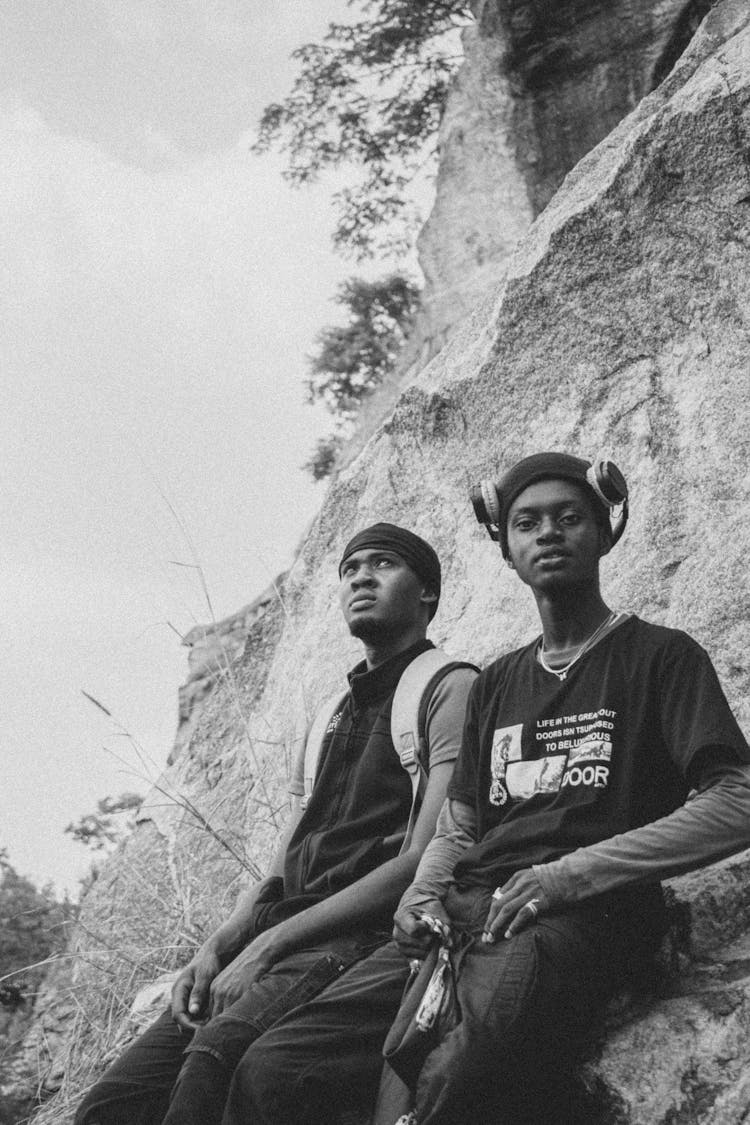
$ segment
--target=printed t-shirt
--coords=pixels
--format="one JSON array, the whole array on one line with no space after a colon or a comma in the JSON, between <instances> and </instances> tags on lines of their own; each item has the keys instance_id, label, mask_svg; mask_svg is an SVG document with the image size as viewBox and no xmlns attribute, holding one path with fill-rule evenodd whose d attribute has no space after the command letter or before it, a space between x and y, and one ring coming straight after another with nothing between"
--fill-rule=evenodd
<instances>
[{"instance_id":1,"label":"printed t-shirt","mask_svg":"<svg viewBox=\"0 0 750 1125\"><path fill-rule=\"evenodd\" d=\"M685 775L696 753L716 746L728 750L742 763L750 762L750 751L728 705L707 653L685 633L646 623L632 615L572 665L564 680L542 668L536 657L537 641L504 657L480 674L470 696L462 747L448 795L475 808L478 843L464 852L453 873L459 883L497 886L519 869L550 862L569 852L658 819L683 803L688 791Z\"/></svg>"}]
</instances>

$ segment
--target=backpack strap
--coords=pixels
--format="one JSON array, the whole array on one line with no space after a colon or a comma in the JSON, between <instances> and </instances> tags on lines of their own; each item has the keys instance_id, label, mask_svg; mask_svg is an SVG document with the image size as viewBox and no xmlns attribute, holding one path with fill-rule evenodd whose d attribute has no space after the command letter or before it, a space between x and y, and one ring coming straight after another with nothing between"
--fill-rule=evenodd
<instances>
[{"instance_id":1,"label":"backpack strap","mask_svg":"<svg viewBox=\"0 0 750 1125\"><path fill-rule=\"evenodd\" d=\"M457 661L440 649L432 648L417 656L403 672L396 688L391 711L391 737L403 767L409 773L412 789L412 802L405 836L401 852L408 850L413 832L417 806L423 795L429 772L429 749L426 745L426 720L428 707L435 689L446 675L457 668L467 668L478 672L477 666L465 661Z\"/></svg>"},{"instance_id":2,"label":"backpack strap","mask_svg":"<svg viewBox=\"0 0 750 1125\"><path fill-rule=\"evenodd\" d=\"M300 808L304 811L309 802L312 792L323 742L332 721L337 714L343 707L347 697L347 692L343 695L338 691L334 696L329 697L318 710L308 732L305 744L304 757L304 793L300 801Z\"/></svg>"},{"instance_id":3,"label":"backpack strap","mask_svg":"<svg viewBox=\"0 0 750 1125\"><path fill-rule=\"evenodd\" d=\"M412 799L406 832L401 852L409 849L418 805L423 795L429 772L429 755L426 743L426 718L432 695L443 678L455 669L466 668L478 672L478 668L469 662L456 660L440 649L432 648L417 656L402 673L394 694L391 712L391 738L402 765L411 779ZM304 793L300 801L300 808L304 811L308 804L312 793L323 743L333 720L344 706L348 695L337 693L326 700L317 712L307 735L304 752Z\"/></svg>"}]
</instances>

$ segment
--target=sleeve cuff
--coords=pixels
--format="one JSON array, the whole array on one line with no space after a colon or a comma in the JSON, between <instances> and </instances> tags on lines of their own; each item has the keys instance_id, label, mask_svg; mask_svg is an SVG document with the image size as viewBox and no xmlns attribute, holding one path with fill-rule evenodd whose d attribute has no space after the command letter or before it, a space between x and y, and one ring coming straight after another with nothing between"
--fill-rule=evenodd
<instances>
[{"instance_id":1,"label":"sleeve cuff","mask_svg":"<svg viewBox=\"0 0 750 1125\"><path fill-rule=\"evenodd\" d=\"M533 865L532 869L551 907L559 907L579 901L589 896L591 892L588 880L577 874L572 869L571 856L566 856L547 864Z\"/></svg>"}]
</instances>

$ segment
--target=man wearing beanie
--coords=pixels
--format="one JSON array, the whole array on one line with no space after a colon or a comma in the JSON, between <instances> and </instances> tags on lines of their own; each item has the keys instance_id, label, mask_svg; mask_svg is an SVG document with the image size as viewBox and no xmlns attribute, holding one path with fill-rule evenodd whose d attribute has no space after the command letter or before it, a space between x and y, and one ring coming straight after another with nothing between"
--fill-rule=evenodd
<instances>
[{"instance_id":1,"label":"man wearing beanie","mask_svg":"<svg viewBox=\"0 0 750 1125\"><path fill-rule=\"evenodd\" d=\"M335 1019L324 995L298 1014L292 1013L249 1051L258 1064L244 1090L247 1122L258 1125L307 1125L339 1121L347 1085L337 1080L336 1066L350 1085L368 1081L372 1062L361 1053L360 1026L365 1020L371 1032L396 1014L390 1006L407 958L426 958L385 1040L385 1057L411 1097L405 1105L392 1097L393 1082L384 1082L371 1125L456 1125L576 1125L587 1116L573 1108L569 1080L583 1034L631 969L636 973L663 933L663 907L659 880L730 854L750 844L750 752L726 702L707 653L686 635L610 609L599 591L599 563L621 536L627 516L627 486L615 466L547 452L521 461L498 484L485 481L474 500L477 513L500 545L505 561L536 599L542 635L481 672L471 691L462 746L437 829L396 912L394 940L360 965L356 1004L341 997ZM314 1033L324 1019L329 1030L322 1048Z\"/></svg>"},{"instance_id":2,"label":"man wearing beanie","mask_svg":"<svg viewBox=\"0 0 750 1125\"><path fill-rule=\"evenodd\" d=\"M391 938L393 912L433 831L460 744L467 697L477 670L454 661L437 670L424 688L419 707L424 746L418 758L424 778L417 798L391 738L391 708L399 680L416 659L435 648L425 637L441 593L441 568L434 548L412 532L389 523L378 523L356 534L344 548L339 569L341 610L350 633L364 644L364 658L349 674L349 690L324 724L311 793L305 790L305 754L301 755L290 789L293 813L268 876L242 896L229 919L210 936L175 982L171 1007L106 1073L85 1097L75 1117L76 1125L239 1125L248 1119L243 1091L255 1059L247 1052L289 1013L300 1013L315 996L349 996L348 982L366 957ZM361 1049L369 1051L373 1075L377 1075L379 1043L366 1047L366 1011L361 1012ZM323 1017L313 1033L323 1042L331 1032ZM393 983L391 1008L395 1010L403 981Z\"/></svg>"},{"instance_id":3,"label":"man wearing beanie","mask_svg":"<svg viewBox=\"0 0 750 1125\"><path fill-rule=\"evenodd\" d=\"M611 995L650 958L665 929L660 881L721 858L750 845L750 750L731 713L707 653L683 632L654 625L604 604L599 585L599 563L622 534L627 513L627 485L615 465L549 452L517 462L496 487L485 481L477 514L499 542L504 560L536 598L542 635L483 670L472 691L462 747L436 835L396 913L396 938L405 955L414 956L426 942L425 911L445 924L460 955L456 987L462 1021L404 1076L413 1091L413 1122L422 1125L459 1125L464 1122L510 1125L572 1125L582 1119L572 1102L571 1074L586 1032Z\"/></svg>"}]
</instances>

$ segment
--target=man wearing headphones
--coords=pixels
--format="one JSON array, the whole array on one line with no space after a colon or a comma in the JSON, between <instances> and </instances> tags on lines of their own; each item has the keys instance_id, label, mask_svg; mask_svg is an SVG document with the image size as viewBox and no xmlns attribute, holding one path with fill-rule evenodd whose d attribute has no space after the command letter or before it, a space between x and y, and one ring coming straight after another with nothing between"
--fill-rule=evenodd
<instances>
[{"instance_id":1,"label":"man wearing headphones","mask_svg":"<svg viewBox=\"0 0 750 1125\"><path fill-rule=\"evenodd\" d=\"M725 856L750 844L750 754L705 651L681 631L655 626L606 605L599 590L599 563L621 535L627 515L627 488L616 467L554 452L528 457L512 467L497 487L487 481L474 499L477 515L499 542L506 562L534 594L542 626L542 636L488 666L472 687L462 746L436 832L395 915L395 942L378 951L359 968L357 1005L338 1004L337 1039L329 1035L325 1048L347 1074L356 1073L356 1042L364 1011L372 1042L387 1031L395 982L405 979L396 956L424 958L439 932L452 951L440 960L417 1010L418 1018L403 1026L421 1028L410 1040L389 1034L385 1054L413 1094L409 1125L559 1125L570 1120L564 1085L587 1024L664 933L660 880ZM270 1125L337 1120L333 1109L342 1092L316 1045L307 1036L326 1008L315 1001L303 1014L292 1013L257 1045L257 1066L245 1090L248 1123ZM442 1025L451 966L455 982L455 1010ZM328 1116L305 1115L302 1106L324 1103L328 1090ZM375 1125L393 1125L393 1119L376 1112ZM423 1053L413 1049L422 1031Z\"/></svg>"},{"instance_id":2,"label":"man wearing headphones","mask_svg":"<svg viewBox=\"0 0 750 1125\"><path fill-rule=\"evenodd\" d=\"M413 1082L418 1125L456 1125L471 1104L466 1121L566 1122L562 1088L586 1025L663 933L660 879L682 873L750 845L750 750L731 713L707 653L683 632L653 625L604 604L599 588L599 562L621 535L627 515L627 488L620 472L610 462L590 463L565 454L547 453L526 458L511 468L497 488L485 483L474 509L500 544L505 562L533 592L542 625L542 637L495 662L480 675L471 695L463 743L436 838L396 914L396 936L404 952L414 954L425 939L424 911L444 921L458 946L469 943L457 977L461 1022L430 1054ZM620 519L612 525L609 514L619 507Z\"/></svg>"},{"instance_id":3,"label":"man wearing headphones","mask_svg":"<svg viewBox=\"0 0 750 1125\"><path fill-rule=\"evenodd\" d=\"M425 633L439 603L441 567L433 547L408 530L381 522L358 533L345 547L339 569L341 609L350 633L364 643L364 660L350 673L348 693L327 720L319 751L314 788L303 797L303 757L292 786L294 813L268 877L242 896L230 918L209 937L175 982L171 1008L115 1062L82 1101L75 1118L76 1125L230 1125L246 1121L242 1097L233 1091L233 1079L244 1070L247 1049L291 1009L301 1011L308 1000L333 985L345 993L348 972L390 937L393 912L433 831L460 744L467 697L477 669L445 660L424 686L421 709L426 783L417 789L400 761L391 736L391 709L401 677L426 653L429 670L442 662Z\"/></svg>"}]
</instances>

